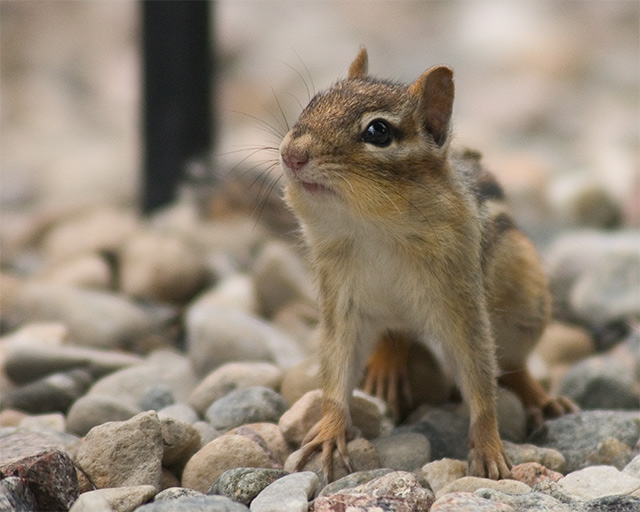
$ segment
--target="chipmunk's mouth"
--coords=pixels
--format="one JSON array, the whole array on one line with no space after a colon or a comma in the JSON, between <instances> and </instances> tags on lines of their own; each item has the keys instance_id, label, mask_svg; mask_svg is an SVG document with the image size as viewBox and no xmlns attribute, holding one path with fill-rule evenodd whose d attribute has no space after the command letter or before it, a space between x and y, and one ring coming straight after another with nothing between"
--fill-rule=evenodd
<instances>
[{"instance_id":1,"label":"chipmunk's mouth","mask_svg":"<svg viewBox=\"0 0 640 512\"><path fill-rule=\"evenodd\" d=\"M331 189L319 183L300 181L299 182L303 189L309 193L313 194L334 193Z\"/></svg>"}]
</instances>

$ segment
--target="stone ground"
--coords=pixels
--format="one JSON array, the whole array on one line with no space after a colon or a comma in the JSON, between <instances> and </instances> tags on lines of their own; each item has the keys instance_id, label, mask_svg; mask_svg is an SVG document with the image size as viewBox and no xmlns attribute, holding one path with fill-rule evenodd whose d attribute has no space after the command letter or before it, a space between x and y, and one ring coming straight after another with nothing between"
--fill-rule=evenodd
<instances>
[{"instance_id":1,"label":"stone ground","mask_svg":"<svg viewBox=\"0 0 640 512\"><path fill-rule=\"evenodd\" d=\"M465 476L467 413L463 405L450 400L450 385L427 352L414 352L410 374L414 388L422 391L402 425L394 425L385 404L358 391L350 402L355 424L363 434L348 445L355 471L326 487L315 459L303 473L291 473L303 435L318 418L318 377L314 356L315 292L288 215L274 193L258 215L254 207L268 185L252 184L251 163L241 163L218 193L200 183L185 188L176 203L148 218L139 217L135 203L138 167L136 13L135 2L50 2L0 3L1 74L0 305L0 509L97 511L300 510L514 510L555 511L640 510L640 185L638 170L640 53L637 2L453 3L217 2L222 77L219 90L220 143L210 168L225 177L244 155L232 151L270 141L243 112L276 124L274 91L291 121L307 97L305 86L318 89L343 76L360 43L368 46L372 72L409 81L435 62L451 63L457 74L456 136L459 143L479 148L504 183L521 225L536 240L547 265L554 298L554 320L528 363L549 390L570 396L583 410L528 432L525 412L513 395L501 389L498 399L501 433L514 466L513 479L497 482Z\"/></svg>"}]
</instances>

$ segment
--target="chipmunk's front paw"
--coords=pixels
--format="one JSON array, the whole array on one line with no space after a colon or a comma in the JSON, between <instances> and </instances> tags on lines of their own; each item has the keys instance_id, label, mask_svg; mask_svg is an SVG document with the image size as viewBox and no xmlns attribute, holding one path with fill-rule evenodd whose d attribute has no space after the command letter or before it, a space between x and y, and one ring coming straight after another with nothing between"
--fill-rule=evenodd
<instances>
[{"instance_id":1,"label":"chipmunk's front paw","mask_svg":"<svg viewBox=\"0 0 640 512\"><path fill-rule=\"evenodd\" d=\"M568 398L564 396L558 396L560 397L551 398L539 407L535 407L531 408L527 411L529 428L531 430L541 427L545 420L559 417L563 415L579 412L580 408Z\"/></svg>"},{"instance_id":2,"label":"chipmunk's front paw","mask_svg":"<svg viewBox=\"0 0 640 512\"><path fill-rule=\"evenodd\" d=\"M325 416L311 429L303 441L300 456L295 468L298 471L302 470L309 458L317 451L321 451L322 468L327 483L333 481L333 454L336 450L342 463L349 473L352 471L347 448L348 435L346 426L343 426L329 417Z\"/></svg>"},{"instance_id":3,"label":"chipmunk's front paw","mask_svg":"<svg viewBox=\"0 0 640 512\"><path fill-rule=\"evenodd\" d=\"M481 447L473 448L469 451L468 462L470 475L496 480L510 478L511 474L510 468L511 464L502 447L500 442L498 447Z\"/></svg>"}]
</instances>

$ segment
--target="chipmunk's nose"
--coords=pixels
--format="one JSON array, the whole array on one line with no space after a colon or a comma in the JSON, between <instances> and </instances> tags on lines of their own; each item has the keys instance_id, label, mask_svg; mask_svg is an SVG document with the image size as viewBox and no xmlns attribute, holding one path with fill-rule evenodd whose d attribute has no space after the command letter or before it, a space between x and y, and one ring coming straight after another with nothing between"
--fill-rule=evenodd
<instances>
[{"instance_id":1,"label":"chipmunk's nose","mask_svg":"<svg viewBox=\"0 0 640 512\"><path fill-rule=\"evenodd\" d=\"M298 171L308 162L309 158L307 151L300 151L288 149L281 152L282 159L286 166L295 171Z\"/></svg>"}]
</instances>

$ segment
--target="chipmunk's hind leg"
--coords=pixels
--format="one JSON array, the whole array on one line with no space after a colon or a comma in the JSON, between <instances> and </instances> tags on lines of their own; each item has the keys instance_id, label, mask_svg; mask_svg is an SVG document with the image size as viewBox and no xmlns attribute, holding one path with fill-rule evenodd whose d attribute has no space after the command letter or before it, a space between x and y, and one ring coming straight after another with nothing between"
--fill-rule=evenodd
<instances>
[{"instance_id":1,"label":"chipmunk's hind leg","mask_svg":"<svg viewBox=\"0 0 640 512\"><path fill-rule=\"evenodd\" d=\"M395 422L399 421L403 407L410 407L412 403L412 396L408 371L408 362L410 346L413 341L409 336L403 333L389 331L383 335L369 359L367 365L367 370L364 387L364 391L386 401L390 409Z\"/></svg>"},{"instance_id":2,"label":"chipmunk's hind leg","mask_svg":"<svg viewBox=\"0 0 640 512\"><path fill-rule=\"evenodd\" d=\"M504 233L492 248L493 253L492 264L486 269L487 295L500 372L499 383L517 393L529 415L530 428L536 428L546 419L577 411L578 407L565 397L552 398L529 372L526 365L527 358L542 335L550 317L551 301L542 265L532 244L521 232L514 228Z\"/></svg>"}]
</instances>

